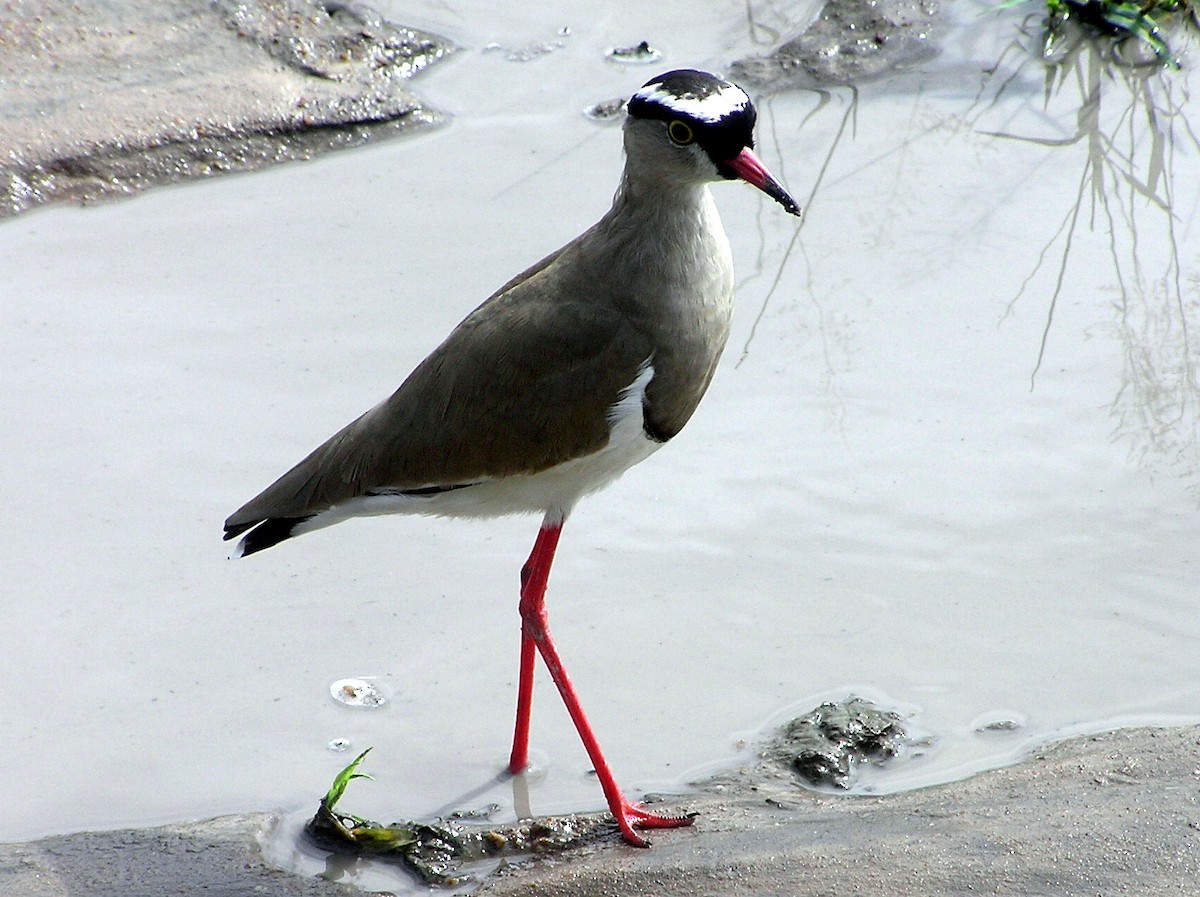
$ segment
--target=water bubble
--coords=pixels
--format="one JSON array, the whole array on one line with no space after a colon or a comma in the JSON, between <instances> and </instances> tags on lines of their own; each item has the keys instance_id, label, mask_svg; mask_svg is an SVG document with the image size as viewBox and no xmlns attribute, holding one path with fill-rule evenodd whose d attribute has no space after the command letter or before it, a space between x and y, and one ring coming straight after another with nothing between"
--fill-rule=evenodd
<instances>
[{"instance_id":1,"label":"water bubble","mask_svg":"<svg viewBox=\"0 0 1200 897\"><path fill-rule=\"evenodd\" d=\"M345 706L364 709L374 709L382 706L387 703L387 698L376 683L367 679L353 678L337 679L329 685L330 693L334 700Z\"/></svg>"}]
</instances>

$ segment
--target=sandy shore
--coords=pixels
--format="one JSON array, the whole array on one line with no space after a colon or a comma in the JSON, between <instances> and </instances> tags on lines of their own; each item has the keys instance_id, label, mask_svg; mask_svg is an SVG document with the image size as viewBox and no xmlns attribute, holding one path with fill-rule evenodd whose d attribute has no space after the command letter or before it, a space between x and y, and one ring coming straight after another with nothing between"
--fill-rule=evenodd
<instances>
[{"instance_id":1,"label":"sandy shore","mask_svg":"<svg viewBox=\"0 0 1200 897\"><path fill-rule=\"evenodd\" d=\"M936 788L872 798L817 794L750 771L729 776L678 804L699 815L693 828L657 834L649 851L625 847L611 826L584 846L531 863L508 865L477 892L489 895L539 894L554 897L636 894L749 897L851 894L912 895L1195 895L1200 881L1200 727L1130 729L1063 741L1038 750L1023 763ZM258 835L275 821L271 814L254 814L152 829L84 833L0 846L0 892L8 897L176 895L351 895L365 893L350 885L297 876L270 867L259 852Z\"/></svg>"}]
</instances>

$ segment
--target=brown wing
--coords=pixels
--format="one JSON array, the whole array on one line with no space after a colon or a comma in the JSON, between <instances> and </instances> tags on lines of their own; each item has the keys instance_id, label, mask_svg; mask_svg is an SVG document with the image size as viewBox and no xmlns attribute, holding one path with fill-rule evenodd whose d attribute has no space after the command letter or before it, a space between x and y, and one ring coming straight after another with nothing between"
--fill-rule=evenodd
<instances>
[{"instance_id":1,"label":"brown wing","mask_svg":"<svg viewBox=\"0 0 1200 897\"><path fill-rule=\"evenodd\" d=\"M608 411L651 354L650 338L630 326L627 318L602 305L563 297L554 277L545 277L548 259L531 269L532 276L491 298L464 320L389 399L344 428L225 522L230 536L264 519L307 517L370 491L452 485L492 477L535 472L599 450L609 438Z\"/></svg>"}]
</instances>

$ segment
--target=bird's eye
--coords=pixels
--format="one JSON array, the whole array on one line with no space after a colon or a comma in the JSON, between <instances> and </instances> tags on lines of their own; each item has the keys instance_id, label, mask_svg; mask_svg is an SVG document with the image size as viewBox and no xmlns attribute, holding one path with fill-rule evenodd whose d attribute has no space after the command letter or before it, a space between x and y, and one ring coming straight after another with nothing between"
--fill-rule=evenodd
<instances>
[{"instance_id":1,"label":"bird's eye","mask_svg":"<svg viewBox=\"0 0 1200 897\"><path fill-rule=\"evenodd\" d=\"M671 121L668 126L668 135L673 142L678 145L686 145L691 143L694 139L694 135L691 127L682 120L677 119Z\"/></svg>"}]
</instances>

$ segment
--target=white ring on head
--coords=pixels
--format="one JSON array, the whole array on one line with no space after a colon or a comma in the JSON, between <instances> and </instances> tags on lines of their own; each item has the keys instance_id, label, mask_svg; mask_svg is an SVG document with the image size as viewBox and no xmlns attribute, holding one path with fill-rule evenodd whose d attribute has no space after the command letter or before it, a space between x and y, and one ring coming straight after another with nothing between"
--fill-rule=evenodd
<instances>
[{"instance_id":1,"label":"white ring on head","mask_svg":"<svg viewBox=\"0 0 1200 897\"><path fill-rule=\"evenodd\" d=\"M661 83L656 83L640 89L633 98L661 105L688 117L708 123L715 123L732 114L745 109L751 102L747 94L736 85L726 84L717 91L702 98L690 93L680 96L664 88Z\"/></svg>"}]
</instances>

